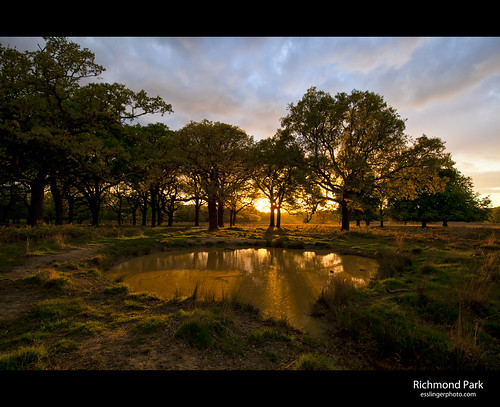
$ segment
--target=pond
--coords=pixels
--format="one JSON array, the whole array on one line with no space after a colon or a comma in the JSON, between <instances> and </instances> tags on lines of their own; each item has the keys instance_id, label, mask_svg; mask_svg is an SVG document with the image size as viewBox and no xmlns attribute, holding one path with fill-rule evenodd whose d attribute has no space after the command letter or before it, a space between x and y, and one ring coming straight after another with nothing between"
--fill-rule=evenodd
<instances>
[{"instance_id":1,"label":"pond","mask_svg":"<svg viewBox=\"0 0 500 407\"><path fill-rule=\"evenodd\" d=\"M244 248L238 249L209 248L196 250L184 250L157 253L135 258L115 266L108 274L109 278L122 281L137 291L155 292L161 297L167 299L177 296L191 296L197 286L199 296L205 294L210 298L235 297L241 301L250 303L258 308L266 315L277 318L285 318L291 324L312 334L319 334L321 330L319 321L310 315L310 307L335 273L344 273L350 276L355 284L359 286L365 285L374 274L378 266L376 261L365 257L318 251L307 251L296 249L270 248Z\"/></svg>"}]
</instances>

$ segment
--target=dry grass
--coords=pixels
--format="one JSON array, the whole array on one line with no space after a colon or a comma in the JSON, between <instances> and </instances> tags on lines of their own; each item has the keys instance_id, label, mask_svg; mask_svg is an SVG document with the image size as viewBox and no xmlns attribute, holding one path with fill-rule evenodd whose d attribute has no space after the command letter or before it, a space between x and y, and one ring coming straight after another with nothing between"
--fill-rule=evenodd
<instances>
[{"instance_id":1,"label":"dry grass","mask_svg":"<svg viewBox=\"0 0 500 407\"><path fill-rule=\"evenodd\" d=\"M481 349L478 345L478 322L474 320L470 312L461 308L459 312L459 315L450 333L451 353L453 356L452 361L457 369L470 368L474 368L481 359Z\"/></svg>"}]
</instances>

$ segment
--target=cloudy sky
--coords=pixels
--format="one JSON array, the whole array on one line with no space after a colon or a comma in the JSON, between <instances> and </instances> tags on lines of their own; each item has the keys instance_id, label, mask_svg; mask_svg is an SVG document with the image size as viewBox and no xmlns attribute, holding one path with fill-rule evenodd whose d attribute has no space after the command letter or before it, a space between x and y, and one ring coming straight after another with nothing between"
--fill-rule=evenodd
<instances>
[{"instance_id":1,"label":"cloudy sky","mask_svg":"<svg viewBox=\"0 0 500 407\"><path fill-rule=\"evenodd\" d=\"M237 125L256 139L272 136L280 125L280 118L286 115L288 104L298 102L311 86L334 95L338 92L350 92L354 89L378 93L406 120L406 133L415 138L423 134L443 139L459 170L474 180L474 190L484 196L489 195L494 206L500 206L500 37L310 37L68 37L73 41L93 51L97 62L106 68L101 80L108 82L119 82L136 91L143 89L151 96L159 96L172 105L174 113L164 116L151 116L143 121L162 121L172 129L179 129L190 121L212 120ZM14 46L19 50L32 49L45 42L40 37L0 37L1 44Z\"/></svg>"}]
</instances>

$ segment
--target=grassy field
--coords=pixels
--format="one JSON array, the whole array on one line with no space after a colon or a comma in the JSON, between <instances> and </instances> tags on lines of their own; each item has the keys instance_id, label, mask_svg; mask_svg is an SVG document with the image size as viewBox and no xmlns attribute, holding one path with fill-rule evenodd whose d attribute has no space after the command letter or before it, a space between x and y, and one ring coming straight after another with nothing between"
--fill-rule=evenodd
<instances>
[{"instance_id":1,"label":"grassy field","mask_svg":"<svg viewBox=\"0 0 500 407\"><path fill-rule=\"evenodd\" d=\"M341 232L337 225L286 225L280 230L269 231L265 225L243 225L208 233L205 227L177 226L171 227L109 226L93 227L71 225L59 226L42 225L35 227L6 227L0 230L0 369L90 369L162 369L185 370L238 369L315 369L358 370L362 369L497 370L500 365L500 228L493 226L434 226L424 229L414 226L352 227L350 232ZM106 270L126 258L162 250L217 245L224 246L269 246L299 249L328 249L339 253L356 254L377 259L380 265L378 276L365 289L355 289L347 280L335 280L318 298L310 312L326 321L328 328L325 338L313 338L283 322L264 318L258 310L231 297L220 301L197 297L162 299L153 294L133 292L129 286L106 278Z\"/></svg>"}]
</instances>

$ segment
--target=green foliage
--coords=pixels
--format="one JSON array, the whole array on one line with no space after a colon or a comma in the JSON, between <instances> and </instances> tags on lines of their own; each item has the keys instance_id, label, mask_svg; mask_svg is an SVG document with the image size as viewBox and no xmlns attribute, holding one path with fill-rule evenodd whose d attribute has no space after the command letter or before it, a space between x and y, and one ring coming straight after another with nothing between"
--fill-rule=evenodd
<instances>
[{"instance_id":1,"label":"green foliage","mask_svg":"<svg viewBox=\"0 0 500 407\"><path fill-rule=\"evenodd\" d=\"M126 142L122 134L122 120L135 118L150 113L166 113L172 110L160 97L149 98L144 91L133 92L121 84L93 83L82 84L83 80L98 76L105 69L94 62L94 53L64 38L51 37L45 39L45 46L34 52L22 52L0 46L0 111L2 115L0 137L1 145L5 148L0 151L3 164L2 172L9 181L2 186L2 193L8 189L11 194L30 193L27 223L33 225L42 220L44 191L46 185L50 184L52 195L56 202L56 222L62 223L62 195L70 195L70 188L77 188L90 209L93 223L97 225L100 206L107 191L118 182L123 175L127 156ZM23 190L14 191L15 185L23 185ZM11 219L16 219L17 214L9 213ZM11 212L14 208L10 203L6 205ZM4 223L7 219L7 214L2 214Z\"/></svg>"},{"instance_id":2,"label":"green foliage","mask_svg":"<svg viewBox=\"0 0 500 407\"><path fill-rule=\"evenodd\" d=\"M391 216L395 219L405 221L420 221L424 227L426 222L441 221L446 225L448 221L466 221L466 222L487 220L488 216L487 208L491 202L487 198L479 199L478 194L473 192L473 185L471 179L462 175L459 171L454 168L446 168L439 171L439 177L441 181L445 186L443 190L436 192L429 191L422 187L413 199L398 197L394 197L390 203L390 210Z\"/></svg>"},{"instance_id":3,"label":"green foliage","mask_svg":"<svg viewBox=\"0 0 500 407\"><path fill-rule=\"evenodd\" d=\"M189 202L194 212L195 224L199 225L202 206L206 203L210 231L224 226L224 210L229 210L229 224L235 225L236 216L262 197L269 200L271 206L270 227L281 227L282 211L301 216L307 224L315 213L324 218L338 206L343 230L348 230L351 213L359 221L379 218L383 222L389 203L399 210L391 212L402 219L485 220L488 201L473 194L470 180L453 172L451 159L440 139L422 136L412 141L404 132L405 120L377 94L367 91L340 92L334 96L311 87L298 103L288 105L288 113L281 121L282 126L273 137L256 142L241 129L225 123L207 121L191 122L178 131L171 131L165 124L131 125L130 121L149 113L172 113L172 106L158 97L150 97L144 91L134 92L122 84L90 81L105 70L97 64L93 52L63 38L47 37L37 51L22 52L0 45L0 156L3 164L0 172L0 223L25 221L32 226L44 220L61 225L66 217L68 222L90 220L95 227L103 220L116 219L119 225L128 217L136 225L139 215L144 226L149 220L156 227L166 221L171 227L178 210ZM257 214L247 213L245 217L256 219Z\"/></svg>"},{"instance_id":4,"label":"green foliage","mask_svg":"<svg viewBox=\"0 0 500 407\"><path fill-rule=\"evenodd\" d=\"M491 222L496 223L500 223L500 207L494 207L496 208L491 208L490 213L490 218Z\"/></svg>"},{"instance_id":5,"label":"green foliage","mask_svg":"<svg viewBox=\"0 0 500 407\"><path fill-rule=\"evenodd\" d=\"M365 317L372 335L376 342L379 350L384 356L395 354L400 357L402 363L415 363L420 359L419 363L428 364L431 366L440 366L443 361L446 366L446 361L448 345L448 341L445 335L437 330L431 329L416 325L413 319L403 312L396 308L390 309L375 305L366 310Z\"/></svg>"},{"instance_id":6,"label":"green foliage","mask_svg":"<svg viewBox=\"0 0 500 407\"><path fill-rule=\"evenodd\" d=\"M433 187L436 171L449 162L449 157L443 153L444 145L439 139L432 139L422 136L410 146L408 138L404 133L405 124L394 108L388 106L381 96L373 93L354 90L351 94L339 93L333 97L329 94L311 87L297 104L289 104L289 114L282 119L282 126L295 135L305 151L307 158L307 170L311 177L310 181L322 187L330 199L339 204L342 212L342 230L349 230L350 211L365 206L367 201L376 198L382 202L395 191L411 196L417 186L423 184Z\"/></svg>"}]
</instances>

